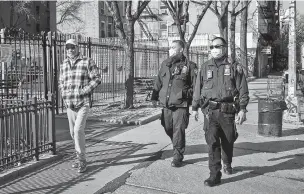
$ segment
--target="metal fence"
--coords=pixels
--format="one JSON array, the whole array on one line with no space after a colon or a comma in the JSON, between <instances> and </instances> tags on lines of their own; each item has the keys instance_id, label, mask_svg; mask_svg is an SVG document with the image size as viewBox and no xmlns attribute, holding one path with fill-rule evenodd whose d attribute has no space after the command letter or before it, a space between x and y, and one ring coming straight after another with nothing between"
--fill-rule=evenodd
<instances>
[{"instance_id":1,"label":"metal fence","mask_svg":"<svg viewBox=\"0 0 304 194\"><path fill-rule=\"evenodd\" d=\"M42 153L51 151L54 155L56 151L55 134L53 100L47 100L39 99L36 97L28 100L26 95L23 100L17 99L1 99L0 112L0 172L3 170L8 168L30 160L39 160L39 155ZM50 93L49 95L49 99L53 99Z\"/></svg>"},{"instance_id":2,"label":"metal fence","mask_svg":"<svg viewBox=\"0 0 304 194\"><path fill-rule=\"evenodd\" d=\"M58 81L60 65L66 56L65 51L65 41L70 38L77 38L79 43L81 53L86 56L93 58L97 65L102 77L102 82L95 90L92 97L93 103L102 102L108 100L125 100L125 83L128 72L127 57L123 42L118 38L97 39L86 37L68 35L64 34L50 33L38 35L29 34L17 31L9 32L2 30L0 34L1 36L0 48L3 58L3 50L8 56L5 61L2 60L0 83L0 97L5 99L10 98L22 99L25 94L29 94L30 97L36 97L39 99L48 99L47 94L49 92L55 95L55 109L57 114L65 109L61 99L61 95L58 91ZM157 74L161 64L168 56L168 48L159 46L159 42L155 41L136 41L134 50L135 54L135 68L134 77L152 78ZM190 51L190 59L198 64L202 64L209 56L199 51ZM162 42L168 40L158 40Z\"/></svg>"}]
</instances>

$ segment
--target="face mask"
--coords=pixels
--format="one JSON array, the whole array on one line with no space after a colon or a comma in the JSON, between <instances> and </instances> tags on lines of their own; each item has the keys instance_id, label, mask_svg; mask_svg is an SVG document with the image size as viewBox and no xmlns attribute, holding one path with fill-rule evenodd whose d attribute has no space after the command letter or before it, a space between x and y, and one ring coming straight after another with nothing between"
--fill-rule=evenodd
<instances>
[{"instance_id":1,"label":"face mask","mask_svg":"<svg viewBox=\"0 0 304 194\"><path fill-rule=\"evenodd\" d=\"M169 51L169 55L170 57L176 54L176 51L174 49L170 49Z\"/></svg>"},{"instance_id":2,"label":"face mask","mask_svg":"<svg viewBox=\"0 0 304 194\"><path fill-rule=\"evenodd\" d=\"M212 49L211 52L211 56L215 59L221 58L223 55L223 50L221 49Z\"/></svg>"}]
</instances>

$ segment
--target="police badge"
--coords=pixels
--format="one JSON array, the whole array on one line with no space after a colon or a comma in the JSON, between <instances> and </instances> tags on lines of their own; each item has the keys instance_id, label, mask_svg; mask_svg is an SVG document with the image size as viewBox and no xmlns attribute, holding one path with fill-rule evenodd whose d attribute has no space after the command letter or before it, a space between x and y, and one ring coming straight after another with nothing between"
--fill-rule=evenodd
<instances>
[{"instance_id":1,"label":"police badge","mask_svg":"<svg viewBox=\"0 0 304 194\"><path fill-rule=\"evenodd\" d=\"M207 79L212 79L213 77L213 71L212 70L208 70L207 73Z\"/></svg>"},{"instance_id":2,"label":"police badge","mask_svg":"<svg viewBox=\"0 0 304 194\"><path fill-rule=\"evenodd\" d=\"M231 75L230 66L229 65L225 65L224 74L225 75L231 76L229 75Z\"/></svg>"}]
</instances>

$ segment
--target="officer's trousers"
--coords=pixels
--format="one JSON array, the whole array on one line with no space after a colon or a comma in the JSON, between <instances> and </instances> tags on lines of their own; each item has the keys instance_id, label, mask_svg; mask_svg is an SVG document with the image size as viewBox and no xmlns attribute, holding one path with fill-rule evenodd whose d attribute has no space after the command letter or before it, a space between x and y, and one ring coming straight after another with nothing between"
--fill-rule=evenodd
<instances>
[{"instance_id":1,"label":"officer's trousers","mask_svg":"<svg viewBox=\"0 0 304 194\"><path fill-rule=\"evenodd\" d=\"M220 112L218 108L215 110L209 110L209 123L205 116L205 122L203 122L208 124L204 126L206 142L207 142L209 150L209 168L211 176L218 176L221 169L221 151L222 149L223 164L232 164L233 150L234 143L236 139L235 116L234 114L228 114Z\"/></svg>"},{"instance_id":2,"label":"officer's trousers","mask_svg":"<svg viewBox=\"0 0 304 194\"><path fill-rule=\"evenodd\" d=\"M163 108L162 113L161 119L161 123L164 128L166 133L170 138L172 142L173 146L173 159L178 161L182 161L184 157L185 145L185 130L188 126L189 120L189 108L184 107L186 108Z\"/></svg>"}]
</instances>

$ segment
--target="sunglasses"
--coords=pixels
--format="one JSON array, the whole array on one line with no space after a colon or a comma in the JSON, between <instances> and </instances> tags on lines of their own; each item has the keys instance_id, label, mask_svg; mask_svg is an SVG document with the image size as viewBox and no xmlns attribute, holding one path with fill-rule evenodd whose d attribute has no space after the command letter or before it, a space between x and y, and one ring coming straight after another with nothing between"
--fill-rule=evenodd
<instances>
[{"instance_id":1,"label":"sunglasses","mask_svg":"<svg viewBox=\"0 0 304 194\"><path fill-rule=\"evenodd\" d=\"M213 45L215 46L211 45L210 47L211 51L213 49L218 49L222 47L224 47L224 45Z\"/></svg>"},{"instance_id":2,"label":"sunglasses","mask_svg":"<svg viewBox=\"0 0 304 194\"><path fill-rule=\"evenodd\" d=\"M66 50L70 49L75 50L76 46L74 45L66 45Z\"/></svg>"}]
</instances>

